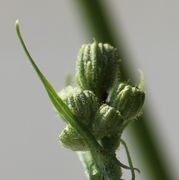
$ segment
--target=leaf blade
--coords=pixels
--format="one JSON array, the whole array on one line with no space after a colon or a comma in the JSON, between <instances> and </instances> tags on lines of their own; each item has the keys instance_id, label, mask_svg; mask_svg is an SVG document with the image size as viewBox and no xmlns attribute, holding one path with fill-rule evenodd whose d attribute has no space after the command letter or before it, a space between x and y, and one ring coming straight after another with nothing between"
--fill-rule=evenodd
<instances>
[{"instance_id":1,"label":"leaf blade","mask_svg":"<svg viewBox=\"0 0 179 180\"><path fill-rule=\"evenodd\" d=\"M102 147L99 144L91 133L89 133L87 129L81 124L79 122L76 118L76 117L69 108L58 95L54 88L52 86L46 78L41 72L37 66L35 62L31 56L21 35L19 22L17 19L16 24L16 31L21 44L28 58L35 71L42 82L45 88L52 103L55 107L57 110L65 120L68 123L78 131L78 133L82 135L86 141L86 142L91 150L92 154L93 152L97 159L97 155L96 153L97 151L100 152Z\"/></svg>"}]
</instances>

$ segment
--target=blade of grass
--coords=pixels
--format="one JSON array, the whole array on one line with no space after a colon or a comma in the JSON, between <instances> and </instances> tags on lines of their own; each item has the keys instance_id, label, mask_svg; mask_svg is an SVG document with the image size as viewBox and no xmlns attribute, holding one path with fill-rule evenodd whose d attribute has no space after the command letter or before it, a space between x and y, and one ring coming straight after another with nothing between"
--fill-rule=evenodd
<instances>
[{"instance_id":1,"label":"blade of grass","mask_svg":"<svg viewBox=\"0 0 179 180\"><path fill-rule=\"evenodd\" d=\"M68 107L62 100L58 95L52 86L49 82L41 72L35 63L29 52L21 35L19 24L19 22L17 19L16 24L16 29L18 37L25 52L31 64L42 82L45 88L52 103L64 119L68 123L78 131L80 135L82 135L86 141L92 153L95 157L93 158L97 159L97 155L96 151L99 152L101 151L101 147L95 139L91 133L89 133L87 129L79 123L75 116Z\"/></svg>"},{"instance_id":2,"label":"blade of grass","mask_svg":"<svg viewBox=\"0 0 179 180\"><path fill-rule=\"evenodd\" d=\"M144 167L149 170L150 174L149 179L156 180L173 180L171 173L168 168L165 157L162 154L159 147L157 145L158 143L152 129L150 128L149 123L151 118L145 110L144 113L139 120L134 123L130 129L130 134L133 139L135 144L138 148L139 153L140 152ZM110 43L120 49L120 56L123 61L121 68L121 78L125 81L132 78L129 72L130 72L129 60L127 56L123 47L123 43L119 44L116 42L117 38L110 25L108 17L103 6L104 1L98 0L76 0L76 4L80 7L81 17L84 17L84 21L86 24L87 28L92 35L99 41L106 42ZM118 36L122 37L120 34ZM128 63L127 60L128 59Z\"/></svg>"}]
</instances>

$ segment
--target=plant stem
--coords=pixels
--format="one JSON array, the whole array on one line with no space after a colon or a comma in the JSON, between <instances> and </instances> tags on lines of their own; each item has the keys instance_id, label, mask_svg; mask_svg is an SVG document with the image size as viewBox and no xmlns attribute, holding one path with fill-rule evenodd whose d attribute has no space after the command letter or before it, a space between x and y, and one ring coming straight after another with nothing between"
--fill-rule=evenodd
<instances>
[{"instance_id":1,"label":"plant stem","mask_svg":"<svg viewBox=\"0 0 179 180\"><path fill-rule=\"evenodd\" d=\"M138 148L138 150L141 154L141 158L143 161L143 165L146 169L148 168L151 173L151 177L148 179L157 180L172 180L172 177L165 163L165 158L161 155L160 150L157 146L156 136L155 138L153 134L153 130L148 126L151 118L146 112L140 119L141 120L136 121L130 129L131 133L129 134L133 134L135 142ZM110 26L109 20L102 5L103 1L97 0L77 0L76 3L80 8L81 12L81 16L85 18L86 25L91 33L98 41L110 43L119 49L120 49L120 56L123 61L121 68L122 76L122 80L132 79L130 76L130 70L126 60L126 53L124 52L123 45L116 42L116 37Z\"/></svg>"}]
</instances>

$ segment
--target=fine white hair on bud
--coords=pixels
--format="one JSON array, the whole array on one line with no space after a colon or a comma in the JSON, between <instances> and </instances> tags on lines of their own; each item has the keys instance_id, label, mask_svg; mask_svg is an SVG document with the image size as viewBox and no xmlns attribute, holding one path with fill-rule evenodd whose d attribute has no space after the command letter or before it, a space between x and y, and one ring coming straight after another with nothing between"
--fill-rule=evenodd
<instances>
[{"instance_id":1,"label":"fine white hair on bud","mask_svg":"<svg viewBox=\"0 0 179 180\"><path fill-rule=\"evenodd\" d=\"M123 83L121 83L116 87L108 98L109 104L113 107L120 111L122 116L126 119L132 119L136 117L140 111L144 103L145 95L145 94L142 90L137 87L134 87L130 85Z\"/></svg>"},{"instance_id":2,"label":"fine white hair on bud","mask_svg":"<svg viewBox=\"0 0 179 180\"><path fill-rule=\"evenodd\" d=\"M92 126L92 130L94 135L99 139L105 136L107 136L117 134L119 133L121 129L120 127L122 127L123 119L119 111L115 110L116 109L106 104L102 104L104 105L101 105L96 114L95 119Z\"/></svg>"},{"instance_id":3,"label":"fine white hair on bud","mask_svg":"<svg viewBox=\"0 0 179 180\"><path fill-rule=\"evenodd\" d=\"M89 128L91 126L92 122L94 119L95 114L99 107L99 103L98 99L92 91L86 90L82 90L78 88L67 87L59 93L59 95L64 101L68 106L80 122L84 125Z\"/></svg>"},{"instance_id":4,"label":"fine white hair on bud","mask_svg":"<svg viewBox=\"0 0 179 180\"><path fill-rule=\"evenodd\" d=\"M89 149L84 139L74 128L69 125L61 132L61 133L59 137L61 144L65 147L74 151L85 151L89 150Z\"/></svg>"},{"instance_id":5,"label":"fine white hair on bud","mask_svg":"<svg viewBox=\"0 0 179 180\"><path fill-rule=\"evenodd\" d=\"M103 99L109 89L113 84L119 77L119 56L116 48L108 44L99 43L95 41L93 43L89 44L83 44L79 51L78 57L77 60L77 68L76 79L79 86L83 89L91 90L92 91L101 99Z\"/></svg>"}]
</instances>

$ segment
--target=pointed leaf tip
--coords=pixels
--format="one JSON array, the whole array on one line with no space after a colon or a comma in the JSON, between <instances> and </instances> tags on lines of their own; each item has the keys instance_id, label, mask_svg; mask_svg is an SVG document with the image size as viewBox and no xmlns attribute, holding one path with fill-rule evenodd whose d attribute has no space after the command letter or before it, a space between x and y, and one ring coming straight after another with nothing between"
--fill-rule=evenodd
<instances>
[{"instance_id":1,"label":"pointed leaf tip","mask_svg":"<svg viewBox=\"0 0 179 180\"><path fill-rule=\"evenodd\" d=\"M31 56L22 37L20 30L19 22L17 19L16 24L16 29L17 35L22 46L27 56L29 61L40 79L44 86L52 103L60 114L61 114L64 119L64 120L78 131L80 135L82 135L91 149L92 150L95 152L95 151L93 150L98 149L99 152L101 149L101 147L92 135L92 134L87 131L86 130L79 122L80 121L76 121L76 118L72 111L69 108L58 95L54 88L42 73Z\"/></svg>"},{"instance_id":2,"label":"pointed leaf tip","mask_svg":"<svg viewBox=\"0 0 179 180\"><path fill-rule=\"evenodd\" d=\"M140 81L138 85L138 88L143 91L144 89L144 81L145 83L144 79L144 75L143 71L139 69L138 71L140 75Z\"/></svg>"},{"instance_id":3,"label":"pointed leaf tip","mask_svg":"<svg viewBox=\"0 0 179 180\"><path fill-rule=\"evenodd\" d=\"M16 27L19 26L19 21L18 18L15 22Z\"/></svg>"}]
</instances>

